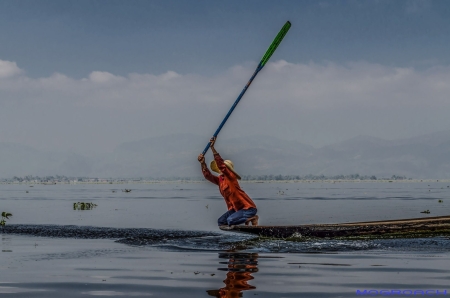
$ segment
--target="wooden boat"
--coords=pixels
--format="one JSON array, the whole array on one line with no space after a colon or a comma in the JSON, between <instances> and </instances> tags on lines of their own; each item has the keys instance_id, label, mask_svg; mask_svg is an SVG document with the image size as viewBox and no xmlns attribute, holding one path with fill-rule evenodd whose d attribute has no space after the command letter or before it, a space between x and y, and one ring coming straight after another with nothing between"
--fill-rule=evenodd
<instances>
[{"instance_id":1,"label":"wooden boat","mask_svg":"<svg viewBox=\"0 0 450 298\"><path fill-rule=\"evenodd\" d=\"M441 216L437 217L433 217L380 221L331 224L315 224L291 226L247 226L243 225L228 227L219 227L223 230L227 231L247 233L256 235L261 237L282 238L316 237L323 238L350 238L354 237L363 238L410 237L418 237L444 235L450 235L450 216Z\"/></svg>"}]
</instances>

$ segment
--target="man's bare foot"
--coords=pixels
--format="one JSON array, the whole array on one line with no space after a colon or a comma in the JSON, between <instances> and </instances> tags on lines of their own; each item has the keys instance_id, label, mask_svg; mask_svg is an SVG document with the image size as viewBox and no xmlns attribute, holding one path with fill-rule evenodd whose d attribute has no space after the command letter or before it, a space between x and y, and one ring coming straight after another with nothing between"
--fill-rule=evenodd
<instances>
[{"instance_id":1,"label":"man's bare foot","mask_svg":"<svg viewBox=\"0 0 450 298\"><path fill-rule=\"evenodd\" d=\"M259 217L260 216L256 215L252 217L247 219L245 223L245 225L249 225L250 222L253 225L251 226L256 226L258 225L258 221Z\"/></svg>"}]
</instances>

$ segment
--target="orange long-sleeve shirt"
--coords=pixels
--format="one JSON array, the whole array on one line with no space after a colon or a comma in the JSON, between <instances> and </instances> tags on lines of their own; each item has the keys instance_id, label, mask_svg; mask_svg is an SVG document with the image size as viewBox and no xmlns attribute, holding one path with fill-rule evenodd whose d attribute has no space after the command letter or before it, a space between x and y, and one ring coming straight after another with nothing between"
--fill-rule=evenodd
<instances>
[{"instance_id":1,"label":"orange long-sleeve shirt","mask_svg":"<svg viewBox=\"0 0 450 298\"><path fill-rule=\"evenodd\" d=\"M255 204L249 196L241 189L239 185L238 180L235 174L227 168L221 156L217 153L218 154L214 154L214 158L222 174L218 176L213 175L208 168L202 170L204 177L209 181L219 186L220 192L224 198L227 205L228 210L238 211L242 209L256 208Z\"/></svg>"}]
</instances>

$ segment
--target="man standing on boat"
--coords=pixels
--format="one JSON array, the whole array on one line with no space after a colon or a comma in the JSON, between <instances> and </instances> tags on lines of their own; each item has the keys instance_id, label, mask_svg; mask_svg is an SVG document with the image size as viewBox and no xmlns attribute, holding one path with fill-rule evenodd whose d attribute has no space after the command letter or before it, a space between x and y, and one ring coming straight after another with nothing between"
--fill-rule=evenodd
<instances>
[{"instance_id":1,"label":"man standing on boat","mask_svg":"<svg viewBox=\"0 0 450 298\"><path fill-rule=\"evenodd\" d=\"M214 146L216 139L214 136L210 141L210 147L214 156L214 160L210 163L211 170L218 173L218 176L214 176L209 170L205 162L205 158L203 154L198 155L198 160L201 164L202 173L207 180L219 186L220 192L224 198L227 205L228 211L223 214L218 220L218 226L229 226L238 225L244 223L247 225L250 223L254 226L258 225L258 218L256 206L252 199L241 189L238 182L241 178L234 169L233 163L229 160L224 161L217 151L216 151Z\"/></svg>"}]
</instances>

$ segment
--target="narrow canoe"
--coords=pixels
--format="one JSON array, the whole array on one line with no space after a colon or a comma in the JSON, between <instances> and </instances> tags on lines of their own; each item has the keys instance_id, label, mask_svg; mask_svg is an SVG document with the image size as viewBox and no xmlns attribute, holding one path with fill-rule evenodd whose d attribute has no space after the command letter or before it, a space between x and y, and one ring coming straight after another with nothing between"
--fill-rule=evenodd
<instances>
[{"instance_id":1,"label":"narrow canoe","mask_svg":"<svg viewBox=\"0 0 450 298\"><path fill-rule=\"evenodd\" d=\"M246 226L244 225L228 227L221 227L222 230L236 232L248 233L263 237L279 238L302 237L309 237L330 238L341 237L345 238L358 237L371 237L380 238L392 236L403 237L420 237L430 235L450 235L450 216L440 216L438 217L432 217L405 219L382 221L363 222L332 224L317 224L290 226Z\"/></svg>"}]
</instances>

